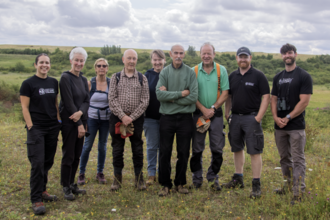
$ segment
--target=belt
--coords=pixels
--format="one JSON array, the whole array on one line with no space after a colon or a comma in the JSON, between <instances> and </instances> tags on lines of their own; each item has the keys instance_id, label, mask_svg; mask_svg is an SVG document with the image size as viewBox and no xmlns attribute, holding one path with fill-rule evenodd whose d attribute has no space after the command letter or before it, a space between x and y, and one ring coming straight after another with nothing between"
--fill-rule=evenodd
<instances>
[{"instance_id":1,"label":"belt","mask_svg":"<svg viewBox=\"0 0 330 220\"><path fill-rule=\"evenodd\" d=\"M168 116L183 116L188 115L192 116L192 113L179 113L175 114L163 114L161 115Z\"/></svg>"},{"instance_id":2,"label":"belt","mask_svg":"<svg viewBox=\"0 0 330 220\"><path fill-rule=\"evenodd\" d=\"M131 114L132 113L124 112L127 116L130 116Z\"/></svg>"},{"instance_id":3,"label":"belt","mask_svg":"<svg viewBox=\"0 0 330 220\"><path fill-rule=\"evenodd\" d=\"M257 112L243 113L232 112L232 114L236 114L241 116L244 115L257 115Z\"/></svg>"},{"instance_id":4,"label":"belt","mask_svg":"<svg viewBox=\"0 0 330 220\"><path fill-rule=\"evenodd\" d=\"M102 120L100 118L100 109L102 111L106 110L106 118L107 116L110 112L109 106L103 108L92 106L90 105L89 107L96 109L97 109L98 119L98 120Z\"/></svg>"}]
</instances>

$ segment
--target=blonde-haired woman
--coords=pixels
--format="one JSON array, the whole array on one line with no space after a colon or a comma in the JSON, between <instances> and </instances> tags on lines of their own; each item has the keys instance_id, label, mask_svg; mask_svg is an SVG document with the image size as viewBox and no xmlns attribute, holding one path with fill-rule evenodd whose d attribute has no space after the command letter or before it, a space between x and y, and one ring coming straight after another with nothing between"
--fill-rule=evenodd
<instances>
[{"instance_id":1,"label":"blonde-haired woman","mask_svg":"<svg viewBox=\"0 0 330 220\"><path fill-rule=\"evenodd\" d=\"M94 66L96 73L96 77L93 77L88 83L90 94L90 106L88 110L88 117L87 124L89 136L85 140L80 160L80 174L78 178L78 184L81 185L85 184L85 173L86 167L89 157L90 152L92 148L97 132L99 131L98 154L98 159L96 179L100 184L105 184L106 182L103 172L106 156L107 145L107 141L109 133L109 125L110 111L108 101L108 95L110 79L106 75L109 66L107 60L103 58L98 58L95 63Z\"/></svg>"}]
</instances>

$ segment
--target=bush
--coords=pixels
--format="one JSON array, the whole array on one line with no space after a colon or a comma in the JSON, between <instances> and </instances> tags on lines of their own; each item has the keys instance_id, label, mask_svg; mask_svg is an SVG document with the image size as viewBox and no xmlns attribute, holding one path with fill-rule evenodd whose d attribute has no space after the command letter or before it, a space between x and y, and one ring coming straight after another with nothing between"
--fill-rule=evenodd
<instances>
[{"instance_id":1,"label":"bush","mask_svg":"<svg viewBox=\"0 0 330 220\"><path fill-rule=\"evenodd\" d=\"M24 72L25 68L25 67L23 63L19 61L19 62L16 63L15 67L15 71L20 72Z\"/></svg>"},{"instance_id":2,"label":"bush","mask_svg":"<svg viewBox=\"0 0 330 220\"><path fill-rule=\"evenodd\" d=\"M12 85L8 84L3 81L1 81L0 84L0 101L9 101L18 102L19 100L19 85Z\"/></svg>"},{"instance_id":3,"label":"bush","mask_svg":"<svg viewBox=\"0 0 330 220\"><path fill-rule=\"evenodd\" d=\"M2 74L8 74L8 71L2 71Z\"/></svg>"}]
</instances>

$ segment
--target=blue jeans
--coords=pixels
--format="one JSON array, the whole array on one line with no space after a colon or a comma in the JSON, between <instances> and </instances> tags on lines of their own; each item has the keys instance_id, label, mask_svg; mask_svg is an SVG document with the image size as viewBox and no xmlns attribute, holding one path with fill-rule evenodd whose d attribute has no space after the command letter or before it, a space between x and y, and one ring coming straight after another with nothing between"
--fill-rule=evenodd
<instances>
[{"instance_id":1,"label":"blue jeans","mask_svg":"<svg viewBox=\"0 0 330 220\"><path fill-rule=\"evenodd\" d=\"M98 129L99 131L98 154L98 161L97 170L98 174L103 172L105 162L107 146L107 141L109 133L109 121L107 120L100 120L96 119L88 118L87 123L88 128L87 129L90 134L89 136L85 138L85 140L80 160L80 174L84 174L89 157L90 152L92 148Z\"/></svg>"},{"instance_id":2,"label":"blue jeans","mask_svg":"<svg viewBox=\"0 0 330 220\"><path fill-rule=\"evenodd\" d=\"M160 137L159 128L159 120L149 118L145 118L143 127L146 139L147 144L147 148L148 174L150 176L155 176L156 173L157 159L159 156Z\"/></svg>"}]
</instances>

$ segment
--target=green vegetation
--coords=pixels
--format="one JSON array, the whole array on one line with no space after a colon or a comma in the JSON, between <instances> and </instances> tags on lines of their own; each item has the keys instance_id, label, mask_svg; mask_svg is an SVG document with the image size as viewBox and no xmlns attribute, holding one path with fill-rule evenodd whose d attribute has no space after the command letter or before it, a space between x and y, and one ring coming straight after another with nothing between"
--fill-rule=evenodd
<instances>
[{"instance_id":1,"label":"green vegetation","mask_svg":"<svg viewBox=\"0 0 330 220\"><path fill-rule=\"evenodd\" d=\"M107 55L119 53L120 55L121 51L121 46L119 45L120 46L113 45L109 47L110 46L106 45L102 48L101 47L101 51L100 51L102 55Z\"/></svg>"}]
</instances>

